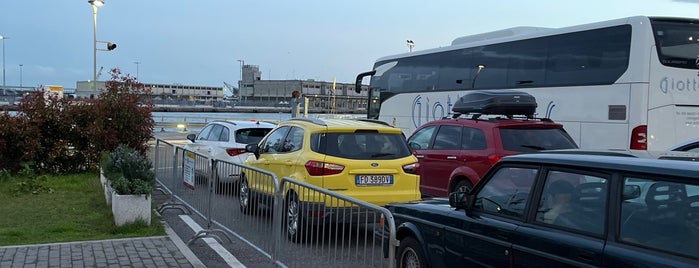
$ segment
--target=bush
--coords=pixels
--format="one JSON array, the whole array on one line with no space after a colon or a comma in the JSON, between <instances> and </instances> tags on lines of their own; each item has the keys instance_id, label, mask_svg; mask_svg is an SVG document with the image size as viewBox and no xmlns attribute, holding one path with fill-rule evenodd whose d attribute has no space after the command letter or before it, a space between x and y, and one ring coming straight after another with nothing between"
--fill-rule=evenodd
<instances>
[{"instance_id":1,"label":"bush","mask_svg":"<svg viewBox=\"0 0 699 268\"><path fill-rule=\"evenodd\" d=\"M113 151L120 143L136 149L144 157L148 149L148 141L152 136L154 122L152 118L153 105L150 91L130 75L122 76L118 69L111 69L112 78L106 82L106 87L96 100L58 98L52 95L46 98L42 92L34 92L24 97L20 102L17 115L11 116L6 112L0 114L0 170L19 171L23 162L34 162L34 168L39 172L61 173L76 172L98 168L101 151Z\"/></svg>"},{"instance_id":2,"label":"bush","mask_svg":"<svg viewBox=\"0 0 699 268\"><path fill-rule=\"evenodd\" d=\"M104 175L110 180L111 186L116 193L122 195L131 195L150 194L153 190L155 186L155 176L152 170L152 164L148 158L143 156L140 152L133 148L123 145L119 145L113 151L103 154L101 163Z\"/></svg>"}]
</instances>

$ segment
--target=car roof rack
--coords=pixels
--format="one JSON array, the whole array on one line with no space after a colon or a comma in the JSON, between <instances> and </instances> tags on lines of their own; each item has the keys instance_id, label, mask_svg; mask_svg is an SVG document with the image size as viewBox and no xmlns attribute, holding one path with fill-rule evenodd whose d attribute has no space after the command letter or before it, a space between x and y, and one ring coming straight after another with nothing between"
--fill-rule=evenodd
<instances>
[{"instance_id":1,"label":"car roof rack","mask_svg":"<svg viewBox=\"0 0 699 268\"><path fill-rule=\"evenodd\" d=\"M375 123L391 127L395 127L384 121L374 119L360 118L354 118L353 120L361 121L366 122Z\"/></svg>"}]
</instances>

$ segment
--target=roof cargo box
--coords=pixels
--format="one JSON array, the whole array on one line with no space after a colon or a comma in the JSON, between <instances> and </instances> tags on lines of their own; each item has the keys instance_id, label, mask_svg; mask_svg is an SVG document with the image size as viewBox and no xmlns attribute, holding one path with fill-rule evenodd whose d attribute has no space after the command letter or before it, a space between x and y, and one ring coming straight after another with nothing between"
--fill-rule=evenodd
<instances>
[{"instance_id":1,"label":"roof cargo box","mask_svg":"<svg viewBox=\"0 0 699 268\"><path fill-rule=\"evenodd\" d=\"M510 90L481 90L470 92L460 98L454 105L452 109L456 117L462 114L494 114L511 116L516 115L523 115L527 117L532 118L537 106L535 98L531 95L525 92Z\"/></svg>"}]
</instances>

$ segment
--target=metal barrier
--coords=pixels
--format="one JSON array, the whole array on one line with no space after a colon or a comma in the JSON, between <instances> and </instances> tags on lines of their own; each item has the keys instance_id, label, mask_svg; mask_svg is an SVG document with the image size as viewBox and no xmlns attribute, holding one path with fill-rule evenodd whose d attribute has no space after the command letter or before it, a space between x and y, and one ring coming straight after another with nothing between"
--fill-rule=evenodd
<instances>
[{"instance_id":1,"label":"metal barrier","mask_svg":"<svg viewBox=\"0 0 699 268\"><path fill-rule=\"evenodd\" d=\"M154 165L158 184L163 188L163 192L170 194L170 200L157 208L160 213L168 209L177 209L197 215L207 222L207 227L192 237L188 243L192 243L199 238L210 236L222 242L218 234L237 237L268 258L272 264L282 267L393 267L396 242L394 220L387 209L322 188L284 177L281 182L273 173L252 167L206 157L157 139L154 157ZM388 259L383 257L386 249Z\"/></svg>"}]
</instances>

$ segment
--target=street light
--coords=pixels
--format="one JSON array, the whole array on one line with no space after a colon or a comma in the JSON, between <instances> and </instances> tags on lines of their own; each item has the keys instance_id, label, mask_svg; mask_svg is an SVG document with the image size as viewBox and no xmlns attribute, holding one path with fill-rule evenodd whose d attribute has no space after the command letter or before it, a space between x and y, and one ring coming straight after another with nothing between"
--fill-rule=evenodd
<instances>
[{"instance_id":1,"label":"street light","mask_svg":"<svg viewBox=\"0 0 699 268\"><path fill-rule=\"evenodd\" d=\"M22 70L23 64L19 64L20 70L20 83L19 85L21 89L22 86Z\"/></svg>"},{"instance_id":2,"label":"street light","mask_svg":"<svg viewBox=\"0 0 699 268\"><path fill-rule=\"evenodd\" d=\"M136 61L133 63L136 64L137 71L136 76L136 80L138 80L139 68L139 64L142 62Z\"/></svg>"},{"instance_id":3,"label":"street light","mask_svg":"<svg viewBox=\"0 0 699 268\"><path fill-rule=\"evenodd\" d=\"M412 53L412 50L415 44L414 41L410 40L407 40L407 45L410 53L411 51Z\"/></svg>"},{"instance_id":4,"label":"street light","mask_svg":"<svg viewBox=\"0 0 699 268\"><path fill-rule=\"evenodd\" d=\"M237 61L241 63L240 72L241 76L240 74L240 81L239 88L243 89L242 88L243 82L243 74L244 60L242 60L238 59Z\"/></svg>"},{"instance_id":5,"label":"street light","mask_svg":"<svg viewBox=\"0 0 699 268\"><path fill-rule=\"evenodd\" d=\"M97 91L97 73L96 66L97 44L97 15L98 7L100 7L104 5L104 0L88 0L88 3L92 6L93 12L93 23L94 21L93 28L93 91Z\"/></svg>"},{"instance_id":6,"label":"street light","mask_svg":"<svg viewBox=\"0 0 699 268\"><path fill-rule=\"evenodd\" d=\"M0 40L2 40L2 54L3 74L3 88L4 88L6 84L5 75L5 39L9 39L9 37L1 35L0 36Z\"/></svg>"}]
</instances>

